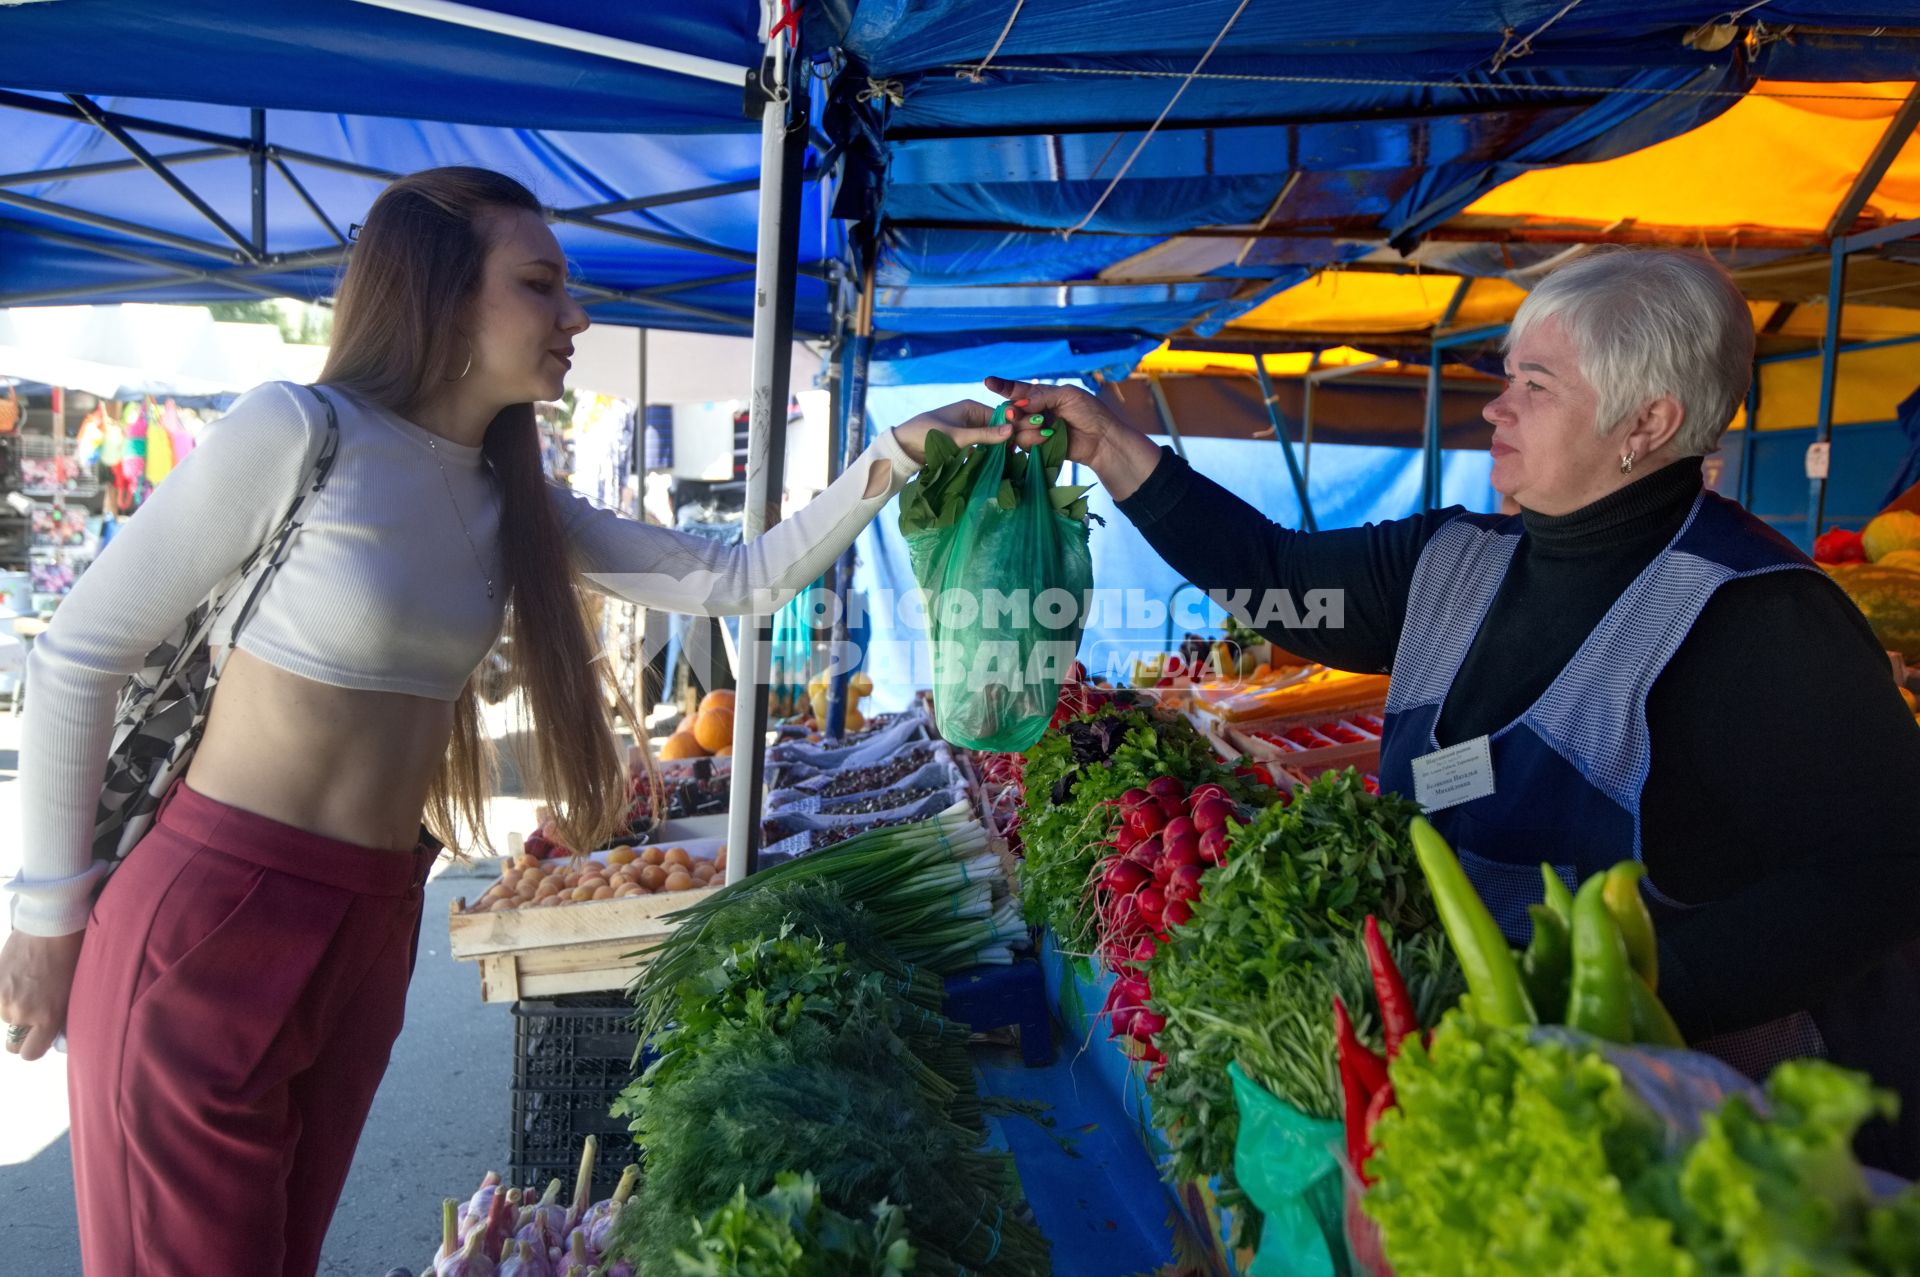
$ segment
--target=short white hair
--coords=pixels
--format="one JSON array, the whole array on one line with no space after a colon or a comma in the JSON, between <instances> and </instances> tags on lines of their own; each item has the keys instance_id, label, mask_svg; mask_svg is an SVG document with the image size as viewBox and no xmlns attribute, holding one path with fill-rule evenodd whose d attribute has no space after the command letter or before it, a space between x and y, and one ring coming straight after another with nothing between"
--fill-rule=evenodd
<instances>
[{"instance_id":1,"label":"short white hair","mask_svg":"<svg viewBox=\"0 0 1920 1277\"><path fill-rule=\"evenodd\" d=\"M1576 349L1581 373L1597 392L1596 430L1607 436L1657 398L1671 396L1683 409L1682 425L1669 446L1680 456L1710 454L1748 393L1756 341L1747 302L1726 270L1706 254L1680 249L1636 249L1608 246L1588 250L1545 277L1521 304L1505 339L1509 349L1531 328L1557 318Z\"/></svg>"}]
</instances>

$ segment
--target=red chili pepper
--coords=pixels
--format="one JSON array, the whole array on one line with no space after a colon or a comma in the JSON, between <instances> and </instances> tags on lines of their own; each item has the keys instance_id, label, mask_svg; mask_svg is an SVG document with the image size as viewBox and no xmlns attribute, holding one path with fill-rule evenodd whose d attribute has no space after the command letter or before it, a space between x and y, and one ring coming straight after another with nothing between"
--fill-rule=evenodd
<instances>
[{"instance_id":1,"label":"red chili pepper","mask_svg":"<svg viewBox=\"0 0 1920 1277\"><path fill-rule=\"evenodd\" d=\"M1343 1070L1351 1070L1361 1085L1368 1100L1380 1089L1388 1084L1387 1062L1358 1038L1348 1011L1343 1002L1336 996L1334 1002L1339 1060Z\"/></svg>"},{"instance_id":2,"label":"red chili pepper","mask_svg":"<svg viewBox=\"0 0 1920 1277\"><path fill-rule=\"evenodd\" d=\"M1373 1179L1364 1169L1374 1150L1374 1130L1381 1116L1396 1104L1393 1086L1389 1083L1374 1094L1367 1106L1363 1121L1360 1157L1353 1161L1355 1171L1364 1185L1371 1187ZM1351 1158L1351 1137L1350 1133L1349 1140Z\"/></svg>"},{"instance_id":3,"label":"red chili pepper","mask_svg":"<svg viewBox=\"0 0 1920 1277\"><path fill-rule=\"evenodd\" d=\"M1334 1000L1337 1027L1342 1030L1337 1037L1337 1053L1343 1097L1343 1111L1347 1156L1357 1173L1365 1161L1368 1151L1366 1136L1366 1115L1371 1099L1354 1068L1348 1043L1352 1039L1350 1019L1337 995Z\"/></svg>"},{"instance_id":4,"label":"red chili pepper","mask_svg":"<svg viewBox=\"0 0 1920 1277\"><path fill-rule=\"evenodd\" d=\"M1375 916L1370 914L1365 920L1364 941L1374 988L1381 1014L1386 1057L1390 1060L1397 1057L1402 1042L1407 1036L1418 1034L1421 1028L1413 1001L1404 980L1384 940Z\"/></svg>"}]
</instances>

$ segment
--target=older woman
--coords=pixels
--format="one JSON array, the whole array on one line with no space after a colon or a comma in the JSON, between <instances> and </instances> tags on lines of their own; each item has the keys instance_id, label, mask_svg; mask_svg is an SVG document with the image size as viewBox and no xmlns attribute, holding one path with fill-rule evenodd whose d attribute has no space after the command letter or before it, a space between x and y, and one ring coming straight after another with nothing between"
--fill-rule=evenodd
<instances>
[{"instance_id":1,"label":"older woman","mask_svg":"<svg viewBox=\"0 0 1920 1277\"><path fill-rule=\"evenodd\" d=\"M1908 1098L1902 1128L1875 1130L1867 1155L1889 1169L1920 1170L1920 969L1910 945L1920 934L1920 829L1910 816L1920 737L1891 684L1885 655L1846 596L1791 545L1736 504L1703 489L1701 457L1713 451L1748 387L1754 342L1748 309L1730 278L1708 258L1678 251L1610 251L1583 256L1542 281L1519 310L1508 340L1505 391L1491 403L1493 486L1521 508L1513 518L1449 509L1355 529L1301 535L1278 526L1072 389L990 381L991 389L1060 415L1072 429L1072 457L1091 466L1152 546L1175 568L1209 591L1344 589L1343 626L1272 633L1290 650L1343 669L1391 672L1381 780L1429 807L1513 941L1527 937L1526 905L1541 898L1539 863L1550 860L1569 883L1628 857L1642 859L1661 934L1661 991L1687 1038L1758 1075L1783 1058L1820 1053L1867 1071Z\"/></svg>"}]
</instances>

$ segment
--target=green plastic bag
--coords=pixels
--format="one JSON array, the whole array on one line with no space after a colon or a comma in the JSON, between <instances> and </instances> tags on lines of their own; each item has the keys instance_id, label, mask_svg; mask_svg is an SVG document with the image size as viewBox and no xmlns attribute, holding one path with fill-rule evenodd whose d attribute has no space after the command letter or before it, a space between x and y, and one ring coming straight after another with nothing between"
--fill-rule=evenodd
<instances>
[{"instance_id":1,"label":"green plastic bag","mask_svg":"<svg viewBox=\"0 0 1920 1277\"><path fill-rule=\"evenodd\" d=\"M976 445L962 466L951 468L957 489L940 508L913 509L904 496L901 520L914 574L926 597L928 630L932 642L934 707L941 736L963 748L1016 753L1036 744L1052 719L1061 686L1076 656L1092 581L1083 489L1052 487L1066 449L1063 435L1055 457L1016 449L1010 444Z\"/></svg>"},{"instance_id":2,"label":"green plastic bag","mask_svg":"<svg viewBox=\"0 0 1920 1277\"><path fill-rule=\"evenodd\" d=\"M1338 1152L1344 1133L1341 1122L1309 1117L1246 1076L1235 1063L1228 1065L1240 1121L1234 1149L1234 1172L1240 1186L1265 1217L1260 1241L1249 1277L1347 1277L1349 1270L1344 1228L1344 1184Z\"/></svg>"}]
</instances>

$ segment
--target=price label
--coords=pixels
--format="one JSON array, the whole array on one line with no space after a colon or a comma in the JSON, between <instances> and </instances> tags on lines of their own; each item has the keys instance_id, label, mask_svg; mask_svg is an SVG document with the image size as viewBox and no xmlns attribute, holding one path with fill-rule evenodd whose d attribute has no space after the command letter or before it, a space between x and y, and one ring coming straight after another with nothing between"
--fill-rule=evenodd
<instances>
[{"instance_id":1,"label":"price label","mask_svg":"<svg viewBox=\"0 0 1920 1277\"><path fill-rule=\"evenodd\" d=\"M1823 441L1810 444L1807 449L1805 465L1806 475L1810 480L1824 480L1828 478L1830 467L1830 442Z\"/></svg>"}]
</instances>

